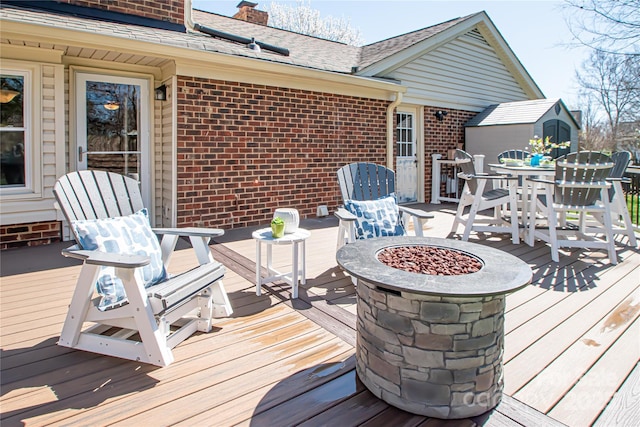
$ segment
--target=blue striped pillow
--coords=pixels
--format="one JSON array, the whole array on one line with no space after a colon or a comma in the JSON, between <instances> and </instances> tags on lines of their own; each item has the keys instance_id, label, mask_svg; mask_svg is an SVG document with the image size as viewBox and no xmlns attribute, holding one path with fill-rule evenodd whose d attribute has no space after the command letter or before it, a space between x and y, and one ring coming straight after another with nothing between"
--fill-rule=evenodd
<instances>
[{"instance_id":1,"label":"blue striped pillow","mask_svg":"<svg viewBox=\"0 0 640 427\"><path fill-rule=\"evenodd\" d=\"M148 287L166 279L167 275L162 259L161 249L157 237L151 229L146 208L127 216L103 219L74 221L72 225L79 239L78 243L84 250L97 250L109 253L143 255L151 257L150 264L136 269L135 275ZM122 281L116 276L114 267L101 267L96 285L97 291L102 297L98 307L103 310L121 305L128 302Z\"/></svg>"}]
</instances>

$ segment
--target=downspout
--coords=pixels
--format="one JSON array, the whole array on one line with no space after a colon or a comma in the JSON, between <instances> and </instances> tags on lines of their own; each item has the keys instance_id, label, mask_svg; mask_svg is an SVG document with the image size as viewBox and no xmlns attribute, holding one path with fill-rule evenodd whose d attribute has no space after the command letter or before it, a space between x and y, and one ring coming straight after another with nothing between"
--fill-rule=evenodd
<instances>
[{"instance_id":1,"label":"downspout","mask_svg":"<svg viewBox=\"0 0 640 427\"><path fill-rule=\"evenodd\" d=\"M397 91L395 100L387 107L387 168L394 170L394 160L393 156L394 133L393 125L394 121L394 114L395 108L402 102L403 92Z\"/></svg>"},{"instance_id":2,"label":"downspout","mask_svg":"<svg viewBox=\"0 0 640 427\"><path fill-rule=\"evenodd\" d=\"M184 0L185 4L184 6L185 8L184 12L185 26L188 32L189 31L194 31L194 23L192 17L192 0Z\"/></svg>"}]
</instances>

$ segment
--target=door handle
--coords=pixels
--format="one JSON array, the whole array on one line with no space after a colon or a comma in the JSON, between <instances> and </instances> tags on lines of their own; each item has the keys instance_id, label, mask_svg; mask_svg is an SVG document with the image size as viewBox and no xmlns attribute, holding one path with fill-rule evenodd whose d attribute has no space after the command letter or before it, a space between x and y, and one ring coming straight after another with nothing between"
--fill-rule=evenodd
<instances>
[{"instance_id":1,"label":"door handle","mask_svg":"<svg viewBox=\"0 0 640 427\"><path fill-rule=\"evenodd\" d=\"M83 148L82 146L78 146L78 161L82 161L83 159L83 152L84 154Z\"/></svg>"}]
</instances>

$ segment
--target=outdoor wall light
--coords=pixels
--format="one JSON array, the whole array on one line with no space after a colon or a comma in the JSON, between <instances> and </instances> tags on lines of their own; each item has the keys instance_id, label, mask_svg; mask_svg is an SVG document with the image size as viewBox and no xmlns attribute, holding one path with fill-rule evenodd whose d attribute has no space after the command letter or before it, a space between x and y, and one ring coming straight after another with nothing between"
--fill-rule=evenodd
<instances>
[{"instance_id":1,"label":"outdoor wall light","mask_svg":"<svg viewBox=\"0 0 640 427\"><path fill-rule=\"evenodd\" d=\"M155 91L155 100L164 101L167 99L167 92L166 87L163 83L162 85L156 88Z\"/></svg>"},{"instance_id":2,"label":"outdoor wall light","mask_svg":"<svg viewBox=\"0 0 640 427\"><path fill-rule=\"evenodd\" d=\"M443 121L444 117L449 113L447 111L439 110L437 110L434 115L438 121Z\"/></svg>"}]
</instances>

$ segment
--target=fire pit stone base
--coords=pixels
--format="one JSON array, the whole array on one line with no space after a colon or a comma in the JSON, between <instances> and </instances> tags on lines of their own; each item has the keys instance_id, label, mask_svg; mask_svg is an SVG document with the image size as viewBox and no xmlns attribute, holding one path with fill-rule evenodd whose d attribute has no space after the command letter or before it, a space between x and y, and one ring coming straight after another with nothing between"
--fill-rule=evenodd
<instances>
[{"instance_id":1,"label":"fire pit stone base","mask_svg":"<svg viewBox=\"0 0 640 427\"><path fill-rule=\"evenodd\" d=\"M445 297L402 293L401 296L360 279L357 286L359 323L357 371L360 378L374 395L395 406L413 413L440 418L464 418L484 413L497 405L502 396L502 344L504 316L504 295L481 297Z\"/></svg>"},{"instance_id":2,"label":"fire pit stone base","mask_svg":"<svg viewBox=\"0 0 640 427\"><path fill-rule=\"evenodd\" d=\"M503 391L502 357L503 353L505 295L531 283L532 273L530 267L521 260L503 251L472 243L446 239L404 236L362 240L342 247L336 256L339 265L357 279L357 326L356 367L359 378L373 394L390 404L406 411L437 418L454 419L472 417L487 412L499 404ZM388 248L412 248L412 256L424 256L415 252L417 246L433 247L460 252L481 261L482 267L476 272L458 275L442 275L415 273L392 267L380 261L377 255Z\"/></svg>"}]
</instances>

